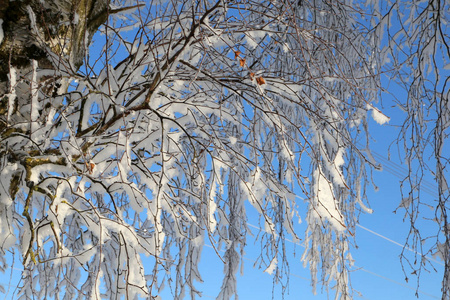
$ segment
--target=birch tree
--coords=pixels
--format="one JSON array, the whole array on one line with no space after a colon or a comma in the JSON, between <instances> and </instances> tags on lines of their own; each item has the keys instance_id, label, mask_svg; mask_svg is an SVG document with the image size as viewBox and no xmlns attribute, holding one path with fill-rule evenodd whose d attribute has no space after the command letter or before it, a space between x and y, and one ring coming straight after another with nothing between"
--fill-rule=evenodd
<instances>
[{"instance_id":1,"label":"birch tree","mask_svg":"<svg viewBox=\"0 0 450 300\"><path fill-rule=\"evenodd\" d=\"M378 167L370 154L368 117L383 125L390 119L377 108L381 86L380 71L382 67L379 32L383 30L383 8L352 5L346 1L267 1L179 0L150 2L86 0L82 1L34 1L12 2L3 10L0 81L1 103L0 263L3 271L10 267L7 252L17 251L24 269L20 293L21 299L72 298L83 299L156 298L165 285L170 285L177 300L202 294L195 284L203 279L197 267L204 244L211 245L224 262L224 280L218 299L228 299L236 294L236 276L250 230L246 222L251 209L259 214L264 234L259 236L262 245L261 256L269 272L283 284L289 272L284 241L287 237L306 246L301 260L311 269L313 289L319 284L335 286L336 298L352 298L348 274L353 262L350 252L359 210L371 212L366 200L366 184L370 179L369 168ZM294 224L302 220L307 223L307 232L298 232ZM372 11L373 26L367 27L367 13ZM442 151L442 144L437 144L436 151ZM307 200L299 203L297 195Z\"/></svg>"}]
</instances>

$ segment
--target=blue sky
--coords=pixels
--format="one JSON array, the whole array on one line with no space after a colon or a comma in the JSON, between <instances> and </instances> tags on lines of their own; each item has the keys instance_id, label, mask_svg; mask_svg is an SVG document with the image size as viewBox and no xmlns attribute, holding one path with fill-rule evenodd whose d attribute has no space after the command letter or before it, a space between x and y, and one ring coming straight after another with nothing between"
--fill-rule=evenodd
<instances>
[{"instance_id":1,"label":"blue sky","mask_svg":"<svg viewBox=\"0 0 450 300\"><path fill-rule=\"evenodd\" d=\"M380 126L374 122L370 122L373 154L377 161L383 164L383 171L374 171L373 175L378 191L369 186L368 195L370 206L375 211L371 214L361 213L359 225L356 230L356 243L358 248L353 247L350 251L355 261L354 270L351 274L351 281L354 291L354 299L393 299L416 299L416 290L420 299L441 299L440 290L444 267L442 261L437 258L433 265L436 271L427 265L428 270L421 273L418 292L417 288L417 276L411 275L409 269L404 268L409 280L405 282L405 277L399 257L409 230L409 220L404 218L404 209L399 209L394 213L401 201L400 184L401 178L406 175L406 166L402 166L391 144L397 136L398 130L403 118L402 113L394 107L389 96L385 96L383 110L391 119L390 124ZM254 267L261 246L249 237L244 260L244 275L238 275L238 285L239 299L282 299L281 289L278 285L273 290L273 278L264 271L264 267ZM334 299L334 294L331 288L329 294L319 286L316 295L312 293L309 270L304 267L300 259L304 249L301 245L297 245L287 242L290 271L289 289L284 299ZM211 247L204 247L200 268L205 282L198 287L203 293L202 299L215 299L219 292L223 275L223 266ZM433 203L433 197L429 193L422 193L423 202ZM421 229L425 235L433 233L434 228L428 227L429 221ZM304 232L305 222L297 226L300 234ZM414 252L405 250L406 257L413 258ZM427 183L434 186L433 178L426 177ZM387 160L389 144L391 147L391 160ZM162 299L170 299L167 288ZM257 234L258 230L253 227L253 234ZM250 226L257 225L256 220L254 224L249 221ZM397 96L402 92L398 91Z\"/></svg>"},{"instance_id":2,"label":"blue sky","mask_svg":"<svg viewBox=\"0 0 450 300\"><path fill-rule=\"evenodd\" d=\"M398 210L396 214L394 212L401 200L399 186L400 178L391 173L386 169L396 167L390 164L385 167L383 172L374 172L374 180L380 190L369 189L369 200L374 214L360 214L360 227L357 227L356 234L357 249L351 249L352 256L355 260L355 270L351 275L352 288L362 294L354 293L354 299L415 299L417 277L409 275L409 283L405 282L405 278L399 258L409 227L409 221L403 222L403 210ZM271 276L263 272L264 268L252 268L259 252L258 243L254 246L250 241L244 261L245 268L243 276L238 276L239 299L272 299L273 281ZM293 251L289 254L291 275L289 289L289 294L285 294L285 299L334 299L333 290L329 295L318 288L316 296L311 291L309 270L303 267L300 258L304 248L298 244L295 249L297 255L293 256L294 244L287 242L288 248ZM217 296L221 284L223 267L211 248L205 247L202 257L201 268L205 282L200 288L204 293L204 299L213 299ZM437 273L429 268L431 272L422 272L420 280L419 293L419 299L440 299L440 292L443 269L442 261L437 260L442 264L434 263ZM387 152L387 145L393 139L386 139L386 132L395 138L395 127L387 125L381 126L372 123L375 151L381 155ZM281 299L281 289L276 287L274 291L274 299ZM406 250L411 258L413 253ZM424 194L424 197L431 197L430 195Z\"/></svg>"},{"instance_id":3,"label":"blue sky","mask_svg":"<svg viewBox=\"0 0 450 300\"><path fill-rule=\"evenodd\" d=\"M362 227L358 227L356 233L356 241L358 249L352 247L351 252L355 262L354 271L351 275L352 288L362 294L354 293L354 299L415 299L417 283L415 275L409 276L410 280L406 284L399 257L404 242L409 229L409 220L403 221L404 211L400 209L394 213L401 200L401 196L399 186L400 178L391 173L394 172L405 176L405 172L389 162L381 172L374 170L374 182L380 188L377 192L370 186L368 195L373 214L360 214L360 223ZM280 286L273 287L273 277L264 272L265 267L254 266L256 260L259 253L260 245L249 236L244 261L244 271L243 275L238 274L238 290L240 299L273 299L282 299ZM312 293L309 270L304 267L300 259L304 249L301 245L297 245L287 242L290 271L289 287L284 299L334 299L333 289L328 295L319 285L316 296ZM219 292L223 276L223 265L213 249L207 244L203 251L200 269L205 283L198 285L199 290L203 292L203 299L215 299ZM383 110L391 119L390 124L381 126L371 121L372 149L386 159L390 143L395 139L402 116L398 109L392 107L391 99L387 96L384 100L385 106ZM433 263L438 272L431 270L421 274L419 290L419 299L440 299L440 287L443 271L443 264ZM16 257L16 268L0 275L0 279L7 290L10 281L9 294L0 294L0 299L16 299L17 293L16 288L20 279L20 261ZM169 287L168 284L161 295L163 299L172 299ZM258 223L250 220L249 225L256 236L258 230L252 227ZM305 222L297 226L301 236L305 229ZM424 201L432 201L432 196L424 192L423 197L429 197ZM401 164L395 155L391 155L394 163ZM425 178L433 184L432 178ZM306 216L303 211L302 218Z\"/></svg>"},{"instance_id":4,"label":"blue sky","mask_svg":"<svg viewBox=\"0 0 450 300\"><path fill-rule=\"evenodd\" d=\"M416 280L415 276L410 276L410 282L406 284L399 258L402 248L388 239L403 245L410 224L403 222L403 210L398 210L396 214L392 213L400 203L399 178L390 173L385 166L384 171L374 173L375 182L380 189L376 192L370 188L369 198L371 206L374 210L373 214L360 214L360 223L364 228L358 227L356 233L357 249L350 250L355 261L355 270L351 276L352 288L361 293L360 298L356 292L354 299L415 299L416 285ZM253 267L259 252L259 244L255 244L249 236L244 261L244 275L238 275L238 290L240 299L272 299L272 291L275 299L281 299L281 288L276 286L273 291L273 277L264 272L264 268ZM334 295L332 289L330 295L318 288L316 296L311 291L309 270L299 261L304 247L287 242L290 271L289 289L284 299L333 299ZM212 248L207 245L203 250L200 268L205 283L197 285L203 293L202 299L215 299L221 286L223 274L223 265ZM433 263L438 272L422 272L419 289L419 299L440 299L440 284L442 279L443 265ZM371 124L372 128L373 142L375 151L381 155L385 154L387 145L392 139L386 139L386 132L395 137L395 126ZM12 278L9 271L1 275L0 279L6 289L11 278L10 295L0 294L0 299L14 299L11 293L15 291L21 273L18 269L14 269ZM167 285L161 295L163 299L172 299ZM299 230L304 230L304 223L299 225ZM252 227L253 234L257 234L258 230ZM16 260L17 268L21 267L20 262ZM382 236L378 236L365 229L373 231Z\"/></svg>"},{"instance_id":5,"label":"blue sky","mask_svg":"<svg viewBox=\"0 0 450 300\"><path fill-rule=\"evenodd\" d=\"M371 214L361 213L359 225L356 230L356 243L358 248L353 247L350 252L355 260L355 265L351 274L351 281L354 292L354 299L381 299L385 300L408 299L416 299L417 277L413 275L405 268L410 281L406 282L399 256L403 249L403 245L409 230L409 221L404 219L404 210L399 209L394 213L401 201L400 184L401 179L398 175L405 176L406 169L392 152L392 161L384 164L383 171L373 171L374 181L378 188L377 192L370 186L368 195L371 208L375 211ZM264 267L253 267L260 251L260 244L255 244L253 239L249 237L244 260L244 275L238 275L238 285L239 299L273 299L282 299L280 286L273 288L273 277L264 272ZM316 295L312 293L309 270L304 267L300 259L304 249L301 245L297 245L287 242L290 272L289 288L283 299L334 299L334 294L331 288L329 294L319 286ZM391 104L387 96L385 113L392 118L390 124L381 126L374 122L370 124L371 128L372 142L375 158L385 157L383 161L376 159L380 162L387 160L388 147L398 134L397 130L402 118L397 108L391 108ZM223 267L215 252L210 246L206 246L203 251L200 267L203 277L204 283L198 285L203 294L202 299L215 299L219 292L223 276ZM444 267L442 261L438 260L433 263L436 273L432 268L428 267L429 272L423 271L420 278L418 293L419 299L441 299L441 294L440 290ZM433 198L430 194L423 193L423 201L432 203ZM162 293L162 299L171 299L169 288ZM256 223L248 222L255 236L259 231L253 227ZM301 235L305 228L305 222L297 226ZM413 252L405 250L406 254L410 258L414 256ZM431 228L422 228L424 233L431 233ZM429 184L435 184L431 178L426 178Z\"/></svg>"},{"instance_id":6,"label":"blue sky","mask_svg":"<svg viewBox=\"0 0 450 300\"><path fill-rule=\"evenodd\" d=\"M355 261L355 270L352 274L351 279L353 289L361 293L361 297L354 293L355 299L415 299L417 283L415 276L411 275L407 284L405 278L399 258L402 247L395 243L403 244L409 230L409 222L403 220L403 213L401 209L394 213L401 200L399 185L401 179L388 171L395 171L402 175L406 175L394 165L388 164L381 173L374 170L374 180L379 190L369 189L369 199L371 206L374 210L373 214L360 214L360 223L362 227L358 227L356 233L356 241L358 249L353 248L350 250ZM244 275L238 275L238 289L240 299L281 299L281 291L280 286L273 288L273 278L264 271L264 267L253 267L259 252L260 246L249 237L244 260ZM334 298L333 291L328 295L318 287L317 296L311 292L309 269L304 267L300 260L304 249L301 245L297 245L287 242L290 271L289 289L284 299L325 299ZM203 251L200 267L205 284L198 284L199 290L203 291L203 299L215 299L221 286L223 274L223 265L212 248L207 244ZM399 124L402 117L398 110L390 108L390 100L388 96L385 100L386 108L382 111L391 117L390 125L379 126L375 122L371 122L371 129L373 149L383 157L387 157L387 149L390 143L395 139L397 131L395 124ZM433 263L437 271L422 272L419 289L419 299L440 299L440 285L444 268L441 264ZM13 294L20 279L20 262L16 257L16 268L0 275L0 280L8 290L8 282L11 281L9 294L4 295L4 299L13 299ZM171 298L168 284L161 295L164 300ZM433 201L432 196L424 193L425 201ZM305 224L298 225L299 233L304 232ZM257 229L253 228L253 233L258 234ZM258 224L250 221L250 226ZM401 163L395 158L394 163ZM432 182L432 177L426 179ZM420 228L426 231L429 228ZM368 229L376 233L369 232Z\"/></svg>"}]
</instances>

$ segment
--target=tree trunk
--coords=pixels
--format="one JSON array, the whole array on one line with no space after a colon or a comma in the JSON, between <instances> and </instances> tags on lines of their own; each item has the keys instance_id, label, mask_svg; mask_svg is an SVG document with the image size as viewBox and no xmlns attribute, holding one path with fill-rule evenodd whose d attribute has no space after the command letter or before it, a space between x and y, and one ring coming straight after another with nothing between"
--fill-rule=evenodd
<instances>
[{"instance_id":1,"label":"tree trunk","mask_svg":"<svg viewBox=\"0 0 450 300\"><path fill-rule=\"evenodd\" d=\"M3 38L0 43L0 108L0 132L3 137L9 127L14 131L19 130L16 125L26 120L30 122L33 117L31 99L33 94L38 92L38 87L46 87L41 90L50 98L60 87L61 71L70 73L76 72L83 63L86 49L98 27L105 22L108 14L108 0L53 0L47 1L33 0L11 1L0 0L0 15ZM51 75L39 78L33 78L38 68L58 71ZM40 107L38 111L40 116L44 107ZM23 128L19 131L27 131Z\"/></svg>"}]
</instances>

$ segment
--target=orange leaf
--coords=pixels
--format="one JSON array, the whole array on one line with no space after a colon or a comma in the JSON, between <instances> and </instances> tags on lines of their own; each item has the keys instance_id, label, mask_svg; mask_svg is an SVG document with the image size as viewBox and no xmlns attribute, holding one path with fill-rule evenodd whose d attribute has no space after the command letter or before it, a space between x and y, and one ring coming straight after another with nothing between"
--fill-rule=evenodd
<instances>
[{"instance_id":1,"label":"orange leaf","mask_svg":"<svg viewBox=\"0 0 450 300\"><path fill-rule=\"evenodd\" d=\"M247 60L244 59L240 59L240 65L242 68L245 64L245 61Z\"/></svg>"},{"instance_id":2,"label":"orange leaf","mask_svg":"<svg viewBox=\"0 0 450 300\"><path fill-rule=\"evenodd\" d=\"M251 72L249 75L251 80L253 80L255 73Z\"/></svg>"},{"instance_id":3,"label":"orange leaf","mask_svg":"<svg viewBox=\"0 0 450 300\"><path fill-rule=\"evenodd\" d=\"M238 51L234 51L235 55L235 59L238 59L236 58L240 56L239 55L241 54L241 52L237 50Z\"/></svg>"},{"instance_id":4,"label":"orange leaf","mask_svg":"<svg viewBox=\"0 0 450 300\"><path fill-rule=\"evenodd\" d=\"M258 85L262 85L266 83L263 77L258 77L257 76L256 81Z\"/></svg>"},{"instance_id":5,"label":"orange leaf","mask_svg":"<svg viewBox=\"0 0 450 300\"><path fill-rule=\"evenodd\" d=\"M91 162L90 163L86 162L85 164L87 169L90 175L91 174L93 173L93 170L95 166L95 164Z\"/></svg>"}]
</instances>

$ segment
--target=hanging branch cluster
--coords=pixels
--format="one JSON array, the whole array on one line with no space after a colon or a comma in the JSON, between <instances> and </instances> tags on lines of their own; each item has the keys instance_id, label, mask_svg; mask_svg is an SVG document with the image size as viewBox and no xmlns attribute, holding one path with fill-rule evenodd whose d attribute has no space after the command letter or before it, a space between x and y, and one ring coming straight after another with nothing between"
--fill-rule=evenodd
<instances>
[{"instance_id":1,"label":"hanging branch cluster","mask_svg":"<svg viewBox=\"0 0 450 300\"><path fill-rule=\"evenodd\" d=\"M395 82L399 88L405 91L400 98L394 96L396 104L406 115L398 135L397 149L408 168L408 173L401 182L402 198L398 211L405 211L404 219L410 223L410 228L401 257L406 279L417 274L417 287L422 271L435 268L426 256L439 257L445 264L442 286L442 299L448 299L450 295L450 238L448 210L449 192L448 186L449 174L448 166L450 149L445 142L450 132L449 112L450 54L450 40L448 24L450 17L450 4L446 1L425 1L414 3L399 0L376 4L370 21L374 25L373 38L375 45L381 49L375 56L378 67L386 73L389 80ZM406 249L412 249L415 254L411 257Z\"/></svg>"}]
</instances>

